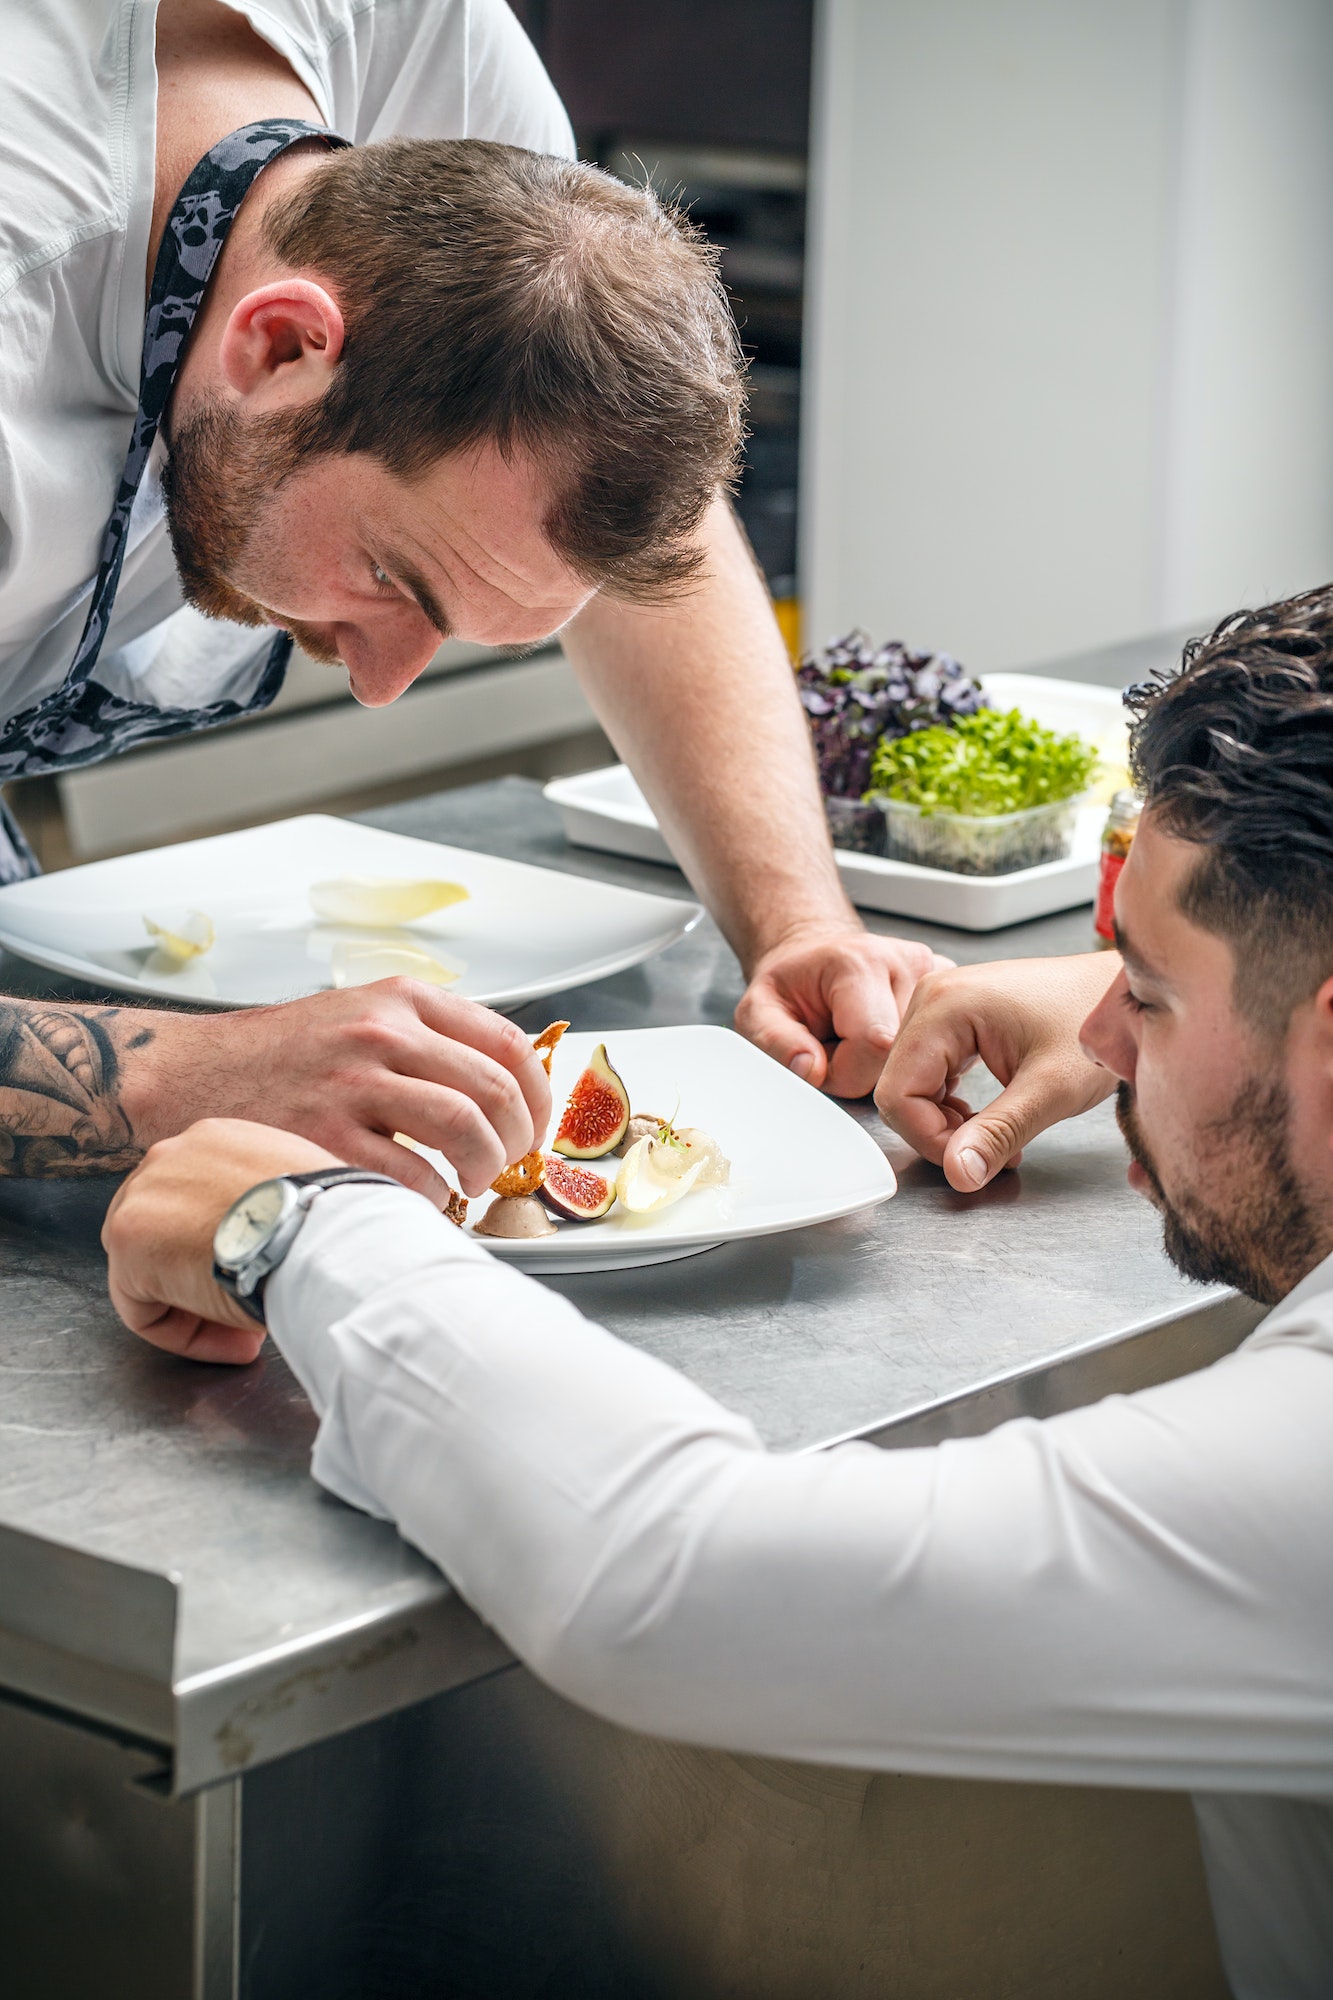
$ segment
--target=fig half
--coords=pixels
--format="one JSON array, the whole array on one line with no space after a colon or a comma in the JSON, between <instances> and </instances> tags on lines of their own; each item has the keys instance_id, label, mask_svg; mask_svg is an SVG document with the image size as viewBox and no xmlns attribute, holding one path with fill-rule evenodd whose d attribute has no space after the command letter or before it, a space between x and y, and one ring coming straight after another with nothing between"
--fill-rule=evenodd
<instances>
[{"instance_id":1,"label":"fig half","mask_svg":"<svg viewBox=\"0 0 1333 2000\"><path fill-rule=\"evenodd\" d=\"M605 1044L598 1044L589 1063L574 1086L552 1144L555 1152L573 1160L597 1159L612 1151L622 1139L630 1120L630 1100L624 1085L607 1058Z\"/></svg>"},{"instance_id":2,"label":"fig half","mask_svg":"<svg viewBox=\"0 0 1333 2000\"><path fill-rule=\"evenodd\" d=\"M544 1158L544 1181L540 1196L548 1207L567 1220L578 1222L596 1221L608 1212L616 1198L614 1184L591 1168L549 1153Z\"/></svg>"}]
</instances>

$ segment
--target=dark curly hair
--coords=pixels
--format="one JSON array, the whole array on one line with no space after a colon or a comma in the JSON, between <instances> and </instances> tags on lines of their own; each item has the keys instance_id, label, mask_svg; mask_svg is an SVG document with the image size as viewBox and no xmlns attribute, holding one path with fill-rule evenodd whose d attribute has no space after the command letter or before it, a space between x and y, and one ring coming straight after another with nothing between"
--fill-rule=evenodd
<instances>
[{"instance_id":1,"label":"dark curly hair","mask_svg":"<svg viewBox=\"0 0 1333 2000\"><path fill-rule=\"evenodd\" d=\"M1234 996L1239 1010L1266 1035L1285 1035L1293 1008L1310 997L1333 971L1333 584L1258 609L1234 612L1207 637L1188 642L1180 671L1127 691L1125 701L1134 719L1131 769L1157 825L1204 850L1181 893L1181 908L1193 922L1230 942L1235 958Z\"/></svg>"}]
</instances>

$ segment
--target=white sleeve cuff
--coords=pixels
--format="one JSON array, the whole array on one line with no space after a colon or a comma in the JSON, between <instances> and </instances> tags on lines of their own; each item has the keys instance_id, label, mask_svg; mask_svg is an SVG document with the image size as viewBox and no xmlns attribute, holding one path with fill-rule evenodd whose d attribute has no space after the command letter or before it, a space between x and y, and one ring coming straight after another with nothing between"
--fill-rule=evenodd
<instances>
[{"instance_id":1,"label":"white sleeve cuff","mask_svg":"<svg viewBox=\"0 0 1333 2000\"><path fill-rule=\"evenodd\" d=\"M324 1190L313 1202L292 1248L266 1285L265 1304L269 1332L322 1420L338 1405L342 1354L330 1331L377 1292L418 1270L454 1263L470 1266L493 1264L487 1250L446 1218L424 1197L405 1188L373 1183L353 1183ZM354 1475L349 1455L338 1446L343 1426L322 1424L312 1466L317 1479L346 1502L386 1519L386 1506Z\"/></svg>"}]
</instances>

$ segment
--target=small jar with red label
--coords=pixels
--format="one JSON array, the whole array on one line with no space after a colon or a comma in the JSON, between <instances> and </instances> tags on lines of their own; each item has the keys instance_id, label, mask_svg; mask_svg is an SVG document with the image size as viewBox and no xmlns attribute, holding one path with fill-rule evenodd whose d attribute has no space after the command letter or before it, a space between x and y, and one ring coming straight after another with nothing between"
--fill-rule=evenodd
<instances>
[{"instance_id":1,"label":"small jar with red label","mask_svg":"<svg viewBox=\"0 0 1333 2000\"><path fill-rule=\"evenodd\" d=\"M1102 838L1099 876L1094 925L1098 948L1114 947L1114 895L1116 883L1129 853L1143 808L1142 798L1134 790L1125 789L1115 792Z\"/></svg>"}]
</instances>

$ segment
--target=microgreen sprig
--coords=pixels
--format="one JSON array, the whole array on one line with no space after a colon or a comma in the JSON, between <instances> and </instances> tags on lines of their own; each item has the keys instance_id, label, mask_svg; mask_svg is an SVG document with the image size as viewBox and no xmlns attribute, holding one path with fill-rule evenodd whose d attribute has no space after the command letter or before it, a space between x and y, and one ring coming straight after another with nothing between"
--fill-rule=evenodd
<instances>
[{"instance_id":1,"label":"microgreen sprig","mask_svg":"<svg viewBox=\"0 0 1333 2000\"><path fill-rule=\"evenodd\" d=\"M1062 735L1027 718L1017 709L1002 711L984 709L960 719L950 727L935 726L879 744L875 753L867 797L882 795L919 807L923 813L944 811L969 816L991 816L1021 811L1074 798L1086 788L1098 762L1096 750L1076 734Z\"/></svg>"}]
</instances>

